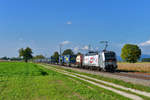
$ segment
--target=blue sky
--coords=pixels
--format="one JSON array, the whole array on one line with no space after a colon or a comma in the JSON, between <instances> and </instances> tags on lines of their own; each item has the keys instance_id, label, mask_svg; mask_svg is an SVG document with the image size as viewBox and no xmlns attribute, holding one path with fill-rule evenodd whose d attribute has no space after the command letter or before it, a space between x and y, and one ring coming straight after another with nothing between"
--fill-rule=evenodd
<instances>
[{"instance_id":1,"label":"blue sky","mask_svg":"<svg viewBox=\"0 0 150 100\"><path fill-rule=\"evenodd\" d=\"M5 56L13 57L14 56L18 56L18 49L24 47L29 46L34 50L34 55L38 54L42 54L48 56L50 56L54 51L59 50L59 44L64 43L63 49L70 48L76 51L80 48L81 49L86 49L86 46L90 44L94 49L99 48L103 48L103 45L98 42L102 40L106 40L109 41L109 48L107 49L114 50L119 56L121 51L122 46L126 43L131 43L139 45L142 50L143 54L150 54L150 1L148 0L0 0L0 57Z\"/></svg>"}]
</instances>

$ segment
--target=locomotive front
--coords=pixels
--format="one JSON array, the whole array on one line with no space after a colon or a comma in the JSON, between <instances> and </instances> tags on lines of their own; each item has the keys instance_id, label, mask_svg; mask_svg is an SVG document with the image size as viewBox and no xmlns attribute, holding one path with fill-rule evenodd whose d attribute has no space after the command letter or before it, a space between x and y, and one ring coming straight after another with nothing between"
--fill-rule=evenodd
<instances>
[{"instance_id":1,"label":"locomotive front","mask_svg":"<svg viewBox=\"0 0 150 100\"><path fill-rule=\"evenodd\" d=\"M103 51L102 54L103 66L102 64L103 68L107 71L111 71L114 72L117 68L117 61L115 52L111 51Z\"/></svg>"}]
</instances>

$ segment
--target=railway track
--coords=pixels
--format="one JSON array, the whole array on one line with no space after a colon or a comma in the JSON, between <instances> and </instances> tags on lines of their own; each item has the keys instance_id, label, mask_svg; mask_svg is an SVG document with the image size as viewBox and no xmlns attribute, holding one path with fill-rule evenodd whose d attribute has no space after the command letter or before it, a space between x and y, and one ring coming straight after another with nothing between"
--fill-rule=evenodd
<instances>
[{"instance_id":1,"label":"railway track","mask_svg":"<svg viewBox=\"0 0 150 100\"><path fill-rule=\"evenodd\" d=\"M108 73L106 74L120 75L121 76L134 78L146 80L150 80L150 72L149 74L147 73L133 72L124 71L118 70L116 72L110 73L112 72L107 72L95 70L91 69L93 70L87 69L86 69L74 67L62 66L68 68L72 68L84 70L90 71L94 71L98 73L105 73L103 74ZM59 66L59 65L58 64L58 66Z\"/></svg>"},{"instance_id":2,"label":"railway track","mask_svg":"<svg viewBox=\"0 0 150 100\"><path fill-rule=\"evenodd\" d=\"M143 73L144 74L140 73L128 72L116 72L113 74L118 75L128 77L137 78L137 79L150 80L150 75L147 75Z\"/></svg>"}]
</instances>

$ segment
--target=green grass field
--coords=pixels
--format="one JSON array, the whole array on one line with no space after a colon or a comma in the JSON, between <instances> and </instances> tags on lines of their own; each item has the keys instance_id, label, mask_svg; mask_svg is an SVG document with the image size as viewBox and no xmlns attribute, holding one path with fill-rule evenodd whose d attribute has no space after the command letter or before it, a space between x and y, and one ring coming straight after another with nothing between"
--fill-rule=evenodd
<instances>
[{"instance_id":1,"label":"green grass field","mask_svg":"<svg viewBox=\"0 0 150 100\"><path fill-rule=\"evenodd\" d=\"M45 69L42 67L38 65L30 63L16 62L0 62L0 100L126 100L128 99L124 97L107 90L97 87L91 84L86 83L71 77L66 76L62 74L49 70Z\"/></svg>"}]
</instances>

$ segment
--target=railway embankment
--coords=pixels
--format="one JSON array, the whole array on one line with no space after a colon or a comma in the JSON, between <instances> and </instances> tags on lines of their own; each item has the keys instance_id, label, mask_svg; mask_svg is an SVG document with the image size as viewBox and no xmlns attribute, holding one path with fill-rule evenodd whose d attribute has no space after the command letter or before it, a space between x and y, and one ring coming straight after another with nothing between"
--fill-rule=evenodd
<instances>
[{"instance_id":1,"label":"railway embankment","mask_svg":"<svg viewBox=\"0 0 150 100\"><path fill-rule=\"evenodd\" d=\"M86 81L87 82L95 85L106 89L112 91L121 95L129 98L133 100L149 100L150 98L150 92L138 90L138 89L131 88L119 85L109 82L101 80L96 78L90 77L89 76L80 74L73 71L69 70L69 68L63 67L64 68L60 67L58 69L58 65L57 67L55 66L56 67L52 66L44 65L43 66L49 69L54 70L63 74L73 77L77 78L83 81ZM65 70L66 69L68 70Z\"/></svg>"},{"instance_id":2,"label":"railway embankment","mask_svg":"<svg viewBox=\"0 0 150 100\"><path fill-rule=\"evenodd\" d=\"M113 79L117 82L116 80L122 80L124 82L128 82L129 84L132 83L130 84L135 84L140 86L141 85L150 87L150 74L149 76L147 75L140 74L130 73L117 72L115 73L102 72L94 70L82 69L77 68L73 67L69 67L61 66L63 68L67 70L71 69L71 70L80 72L85 74L85 73L94 75L98 75L99 77L101 76L107 78L108 80L112 80ZM57 66L59 65L54 65Z\"/></svg>"}]
</instances>

